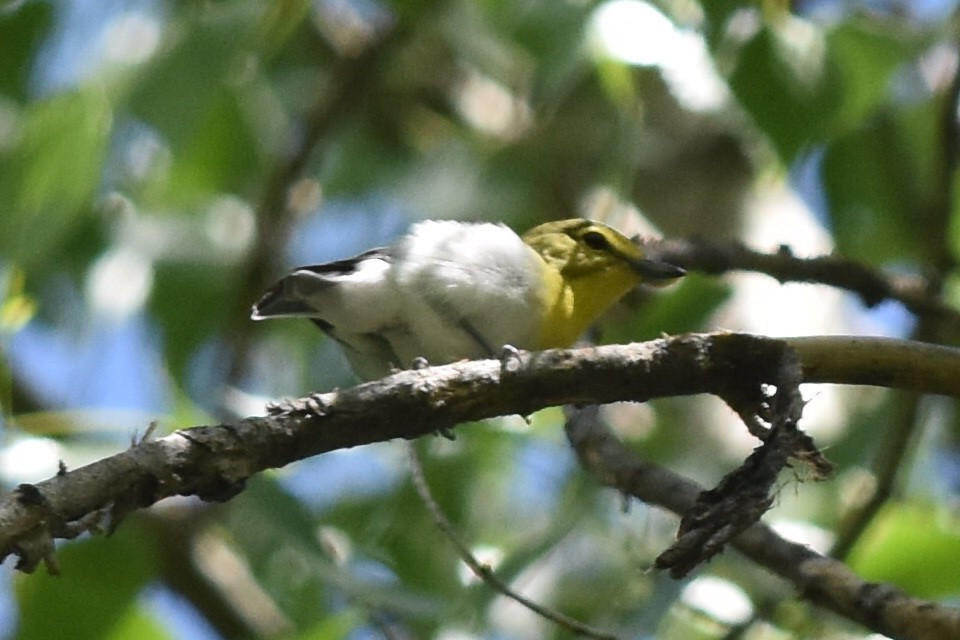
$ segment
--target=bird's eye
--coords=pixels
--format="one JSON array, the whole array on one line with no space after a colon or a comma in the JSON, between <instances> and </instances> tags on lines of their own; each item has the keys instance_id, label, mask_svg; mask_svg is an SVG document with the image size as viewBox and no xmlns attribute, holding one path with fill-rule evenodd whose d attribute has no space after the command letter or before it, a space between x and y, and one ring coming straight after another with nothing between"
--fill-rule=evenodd
<instances>
[{"instance_id":1,"label":"bird's eye","mask_svg":"<svg viewBox=\"0 0 960 640\"><path fill-rule=\"evenodd\" d=\"M609 243L606 237L602 234L596 231L589 231L584 233L582 237L583 242L589 247L596 250L601 250L609 248Z\"/></svg>"}]
</instances>

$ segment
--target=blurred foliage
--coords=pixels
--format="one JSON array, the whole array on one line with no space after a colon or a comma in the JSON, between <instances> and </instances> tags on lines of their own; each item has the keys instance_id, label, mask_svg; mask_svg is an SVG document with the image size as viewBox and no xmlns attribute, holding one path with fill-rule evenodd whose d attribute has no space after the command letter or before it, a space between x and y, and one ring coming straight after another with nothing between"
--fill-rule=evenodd
<instances>
[{"instance_id":1,"label":"blurred foliage","mask_svg":"<svg viewBox=\"0 0 960 640\"><path fill-rule=\"evenodd\" d=\"M90 639L110 637L114 629L128 626L139 633L145 630L143 623L133 624L126 616L138 607L138 595L156 574L158 566L152 535L138 522L131 522L114 536L97 538L80 545L70 545L59 553L60 568L74 577L68 581L40 573L32 580L19 581L17 594L20 605L20 625L17 637L40 639L57 637L68 627L71 637ZM165 637L155 631L143 637Z\"/></svg>"},{"instance_id":2,"label":"blurred foliage","mask_svg":"<svg viewBox=\"0 0 960 640\"><path fill-rule=\"evenodd\" d=\"M629 232L736 237L767 251L785 243L804 253L835 251L867 264L956 281L957 21L952 2L669 0L658 2L316 0L92 3L28 0L0 3L0 420L0 480L8 487L44 476L57 462L117 452L155 416L166 430L262 410L264 399L353 384L337 350L304 322L252 327L246 312L262 288L292 263L334 260L388 241L416 218L498 219L520 230L543 220L581 215L601 218ZM412 488L403 446L391 443L318 457L258 479L236 499L216 509L190 504L125 523L115 535L64 544L59 553L64 576L14 576L0 600L0 632L11 638L235 637L358 638L567 638L571 634L512 605L470 576ZM417 444L436 498L462 538L507 581L532 598L623 637L724 638L737 596L768 616L750 638L836 637L864 632L793 600L792 589L730 553L698 573L724 579L735 595L696 599L694 586L646 571L673 535L677 520L599 488L578 466L562 435L560 411L543 411L529 425L513 417L460 428L455 442L431 438ZM603 341L647 340L665 332L722 329L780 332L872 331L904 336L910 328L902 313L872 313L822 287L791 288L741 273L718 279L693 274L671 290L633 294L597 331ZM897 494L854 550L853 564L870 578L892 580L919 596L956 599L958 447L953 406L943 404L921 416L923 432L903 464ZM771 519L831 537L869 481L871 460L902 413L895 393L818 390L808 408L809 429L833 451L842 471L832 483L786 485ZM709 485L733 467L754 445L719 401L686 398L609 408L608 421L640 453ZM144 420L122 428L96 416L127 409Z\"/></svg>"},{"instance_id":3,"label":"blurred foliage","mask_svg":"<svg viewBox=\"0 0 960 640\"><path fill-rule=\"evenodd\" d=\"M869 580L890 582L919 597L928 598L955 596L958 590L956 573L950 569L960 560L960 518L950 510L939 506L920 502L906 503L892 502L887 505L854 550L850 560L851 566ZM915 526L922 522L927 526Z\"/></svg>"}]
</instances>

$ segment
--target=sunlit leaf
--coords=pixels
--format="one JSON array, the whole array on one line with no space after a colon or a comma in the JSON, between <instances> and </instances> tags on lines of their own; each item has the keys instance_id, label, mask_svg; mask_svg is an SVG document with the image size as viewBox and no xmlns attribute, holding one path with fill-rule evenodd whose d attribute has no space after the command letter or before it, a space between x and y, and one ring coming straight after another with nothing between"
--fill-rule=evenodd
<instances>
[{"instance_id":1,"label":"sunlit leaf","mask_svg":"<svg viewBox=\"0 0 960 640\"><path fill-rule=\"evenodd\" d=\"M136 605L127 609L126 614L118 623L109 635L104 636L104 640L173 640L173 636L163 626L157 618L151 615L141 607Z\"/></svg>"},{"instance_id":2,"label":"sunlit leaf","mask_svg":"<svg viewBox=\"0 0 960 640\"><path fill-rule=\"evenodd\" d=\"M915 596L925 598L941 598L960 594L960 582L956 569L960 564L960 519L946 507L916 502L894 502L885 506L851 552L850 566L869 580L893 583Z\"/></svg>"},{"instance_id":3,"label":"sunlit leaf","mask_svg":"<svg viewBox=\"0 0 960 640\"><path fill-rule=\"evenodd\" d=\"M365 621L361 613L356 610L349 610L328 616L321 622L296 636L297 640L345 640L350 637L357 627L362 625Z\"/></svg>"},{"instance_id":4,"label":"sunlit leaf","mask_svg":"<svg viewBox=\"0 0 960 640\"><path fill-rule=\"evenodd\" d=\"M33 317L36 309L36 304L33 298L24 292L25 278L22 271L15 269L0 272L0 335L14 333Z\"/></svg>"}]
</instances>

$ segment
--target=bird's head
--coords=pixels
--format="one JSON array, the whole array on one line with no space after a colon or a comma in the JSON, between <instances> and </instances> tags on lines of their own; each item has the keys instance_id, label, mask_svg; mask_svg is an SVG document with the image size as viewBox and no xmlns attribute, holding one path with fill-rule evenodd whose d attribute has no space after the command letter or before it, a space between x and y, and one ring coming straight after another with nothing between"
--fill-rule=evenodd
<instances>
[{"instance_id":1,"label":"bird's head","mask_svg":"<svg viewBox=\"0 0 960 640\"><path fill-rule=\"evenodd\" d=\"M642 250L637 244L616 230L602 223L584 219L570 219L545 223L528 230L522 237L523 241L537 252L548 265L558 270L563 277L570 281L606 273L611 279L630 281L634 284L645 281L654 284L667 282L684 275L685 270L672 264L647 259Z\"/></svg>"},{"instance_id":2,"label":"bird's head","mask_svg":"<svg viewBox=\"0 0 960 640\"><path fill-rule=\"evenodd\" d=\"M639 283L664 284L685 274L684 270L674 265L647 259L639 245L607 225L584 219L571 219L542 224L525 233L521 239L542 258L544 288L542 294L544 314L541 321L540 348L563 347L571 345L593 321Z\"/></svg>"}]
</instances>

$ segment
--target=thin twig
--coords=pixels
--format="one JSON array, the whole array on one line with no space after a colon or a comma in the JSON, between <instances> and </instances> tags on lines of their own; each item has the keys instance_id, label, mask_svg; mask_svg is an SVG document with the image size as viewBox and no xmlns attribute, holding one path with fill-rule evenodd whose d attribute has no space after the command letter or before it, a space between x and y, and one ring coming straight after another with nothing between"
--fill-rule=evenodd
<instances>
[{"instance_id":1,"label":"thin twig","mask_svg":"<svg viewBox=\"0 0 960 640\"><path fill-rule=\"evenodd\" d=\"M919 424L918 408L921 395L913 393L899 394L891 423L871 467L875 482L867 499L854 507L853 512L846 515L837 534L835 543L830 551L831 556L840 560L845 560L856 543L872 522L881 508L893 494L900 468L911 449L909 445Z\"/></svg>"},{"instance_id":2,"label":"thin twig","mask_svg":"<svg viewBox=\"0 0 960 640\"><path fill-rule=\"evenodd\" d=\"M422 464L416 451L415 445L411 442L407 444L413 483L420 498L432 516L437 527L450 541L463 561L480 580L503 595L540 616L553 622L576 634L599 640L619 640L618 637L595 629L557 611L539 604L514 591L495 574L490 566L479 561L459 538L453 525L444 514L432 494L426 480Z\"/></svg>"},{"instance_id":3,"label":"thin twig","mask_svg":"<svg viewBox=\"0 0 960 640\"><path fill-rule=\"evenodd\" d=\"M298 127L301 133L288 153L273 169L267 178L255 213L256 241L241 275L235 309L227 317L248 319L251 304L276 274L279 260L293 221L287 202L291 185L301 176L317 148L331 129L373 89L380 78L378 67L387 57L384 51L395 41L395 30L384 32L357 56L339 58L329 71L330 82L327 90L318 95L317 99L305 113ZM251 323L247 321L232 329L233 348L228 351L231 358L227 380L232 382L242 377L244 368L247 364L246 352L249 347Z\"/></svg>"},{"instance_id":4,"label":"thin twig","mask_svg":"<svg viewBox=\"0 0 960 640\"><path fill-rule=\"evenodd\" d=\"M924 222L918 231L925 237L923 245L932 269L927 276L929 295L939 297L945 278L956 267L956 260L947 239L952 236L949 232L955 200L955 183L960 157L960 121L956 111L960 103L960 67L954 73L942 104L939 123L941 144L936 173L936 184ZM883 506L896 491L898 479L902 476L901 469L914 449L909 446L922 426L920 395L913 393L905 393L900 395L887 433L871 467L875 480L871 495L847 515L830 555L844 560L856 543L874 520ZM958 323L952 322L954 315L932 314L918 314L919 320L912 337L918 341L947 344L956 343ZM954 50L960 49L960 43L953 42Z\"/></svg>"}]
</instances>

